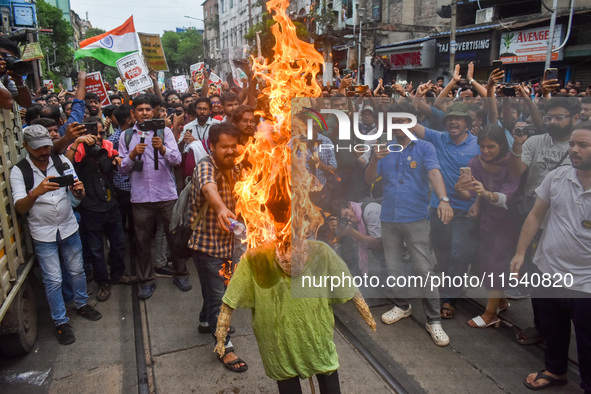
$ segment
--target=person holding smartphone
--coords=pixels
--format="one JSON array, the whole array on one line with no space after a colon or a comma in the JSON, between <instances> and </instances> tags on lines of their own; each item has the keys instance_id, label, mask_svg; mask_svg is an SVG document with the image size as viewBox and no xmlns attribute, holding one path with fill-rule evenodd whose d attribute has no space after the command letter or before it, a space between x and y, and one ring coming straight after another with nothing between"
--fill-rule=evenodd
<instances>
[{"instance_id":1,"label":"person holding smartphone","mask_svg":"<svg viewBox=\"0 0 591 394\"><path fill-rule=\"evenodd\" d=\"M26 216L37 259L42 270L43 281L51 315L55 325L55 334L60 345L68 345L75 341L73 330L69 323L62 291L62 272L59 255L63 256L63 265L70 275L74 292L74 299L78 314L92 321L98 320L103 316L87 303L88 299L85 274L82 259L82 247L78 230L78 225L72 209L69 192L76 198L81 200L85 195L83 182L77 180L70 187L61 187L51 179L65 175L72 175L76 180L77 176L70 161L62 155L52 154L53 143L47 129L40 125L31 125L23 131L23 146L27 152L27 157L12 168L10 178L15 209Z\"/></svg>"},{"instance_id":2,"label":"person holding smartphone","mask_svg":"<svg viewBox=\"0 0 591 394\"><path fill-rule=\"evenodd\" d=\"M72 161L81 179L87 186L87 196L78 207L81 217L81 231L84 236L85 259L91 260L95 281L98 285L97 301L104 302L110 298L112 284L137 284L137 277L126 274L124 261L125 251L125 238L121 216L115 194L115 187L113 179L114 170L121 160L118 156L118 151L113 148L113 143L105 138L105 130L100 117L87 117L80 127L84 126L87 130L84 135L77 138L66 153L66 157ZM105 259L104 250L104 239L105 235L109 241L110 271Z\"/></svg>"}]
</instances>

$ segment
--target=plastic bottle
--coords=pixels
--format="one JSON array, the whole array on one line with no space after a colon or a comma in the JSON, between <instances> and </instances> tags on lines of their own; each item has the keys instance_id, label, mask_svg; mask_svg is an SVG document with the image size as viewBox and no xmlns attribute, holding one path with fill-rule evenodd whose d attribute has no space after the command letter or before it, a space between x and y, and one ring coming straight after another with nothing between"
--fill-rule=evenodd
<instances>
[{"instance_id":1,"label":"plastic bottle","mask_svg":"<svg viewBox=\"0 0 591 394\"><path fill-rule=\"evenodd\" d=\"M239 236L245 233L246 229L245 225L242 223L230 218L230 224L229 229L237 236Z\"/></svg>"}]
</instances>

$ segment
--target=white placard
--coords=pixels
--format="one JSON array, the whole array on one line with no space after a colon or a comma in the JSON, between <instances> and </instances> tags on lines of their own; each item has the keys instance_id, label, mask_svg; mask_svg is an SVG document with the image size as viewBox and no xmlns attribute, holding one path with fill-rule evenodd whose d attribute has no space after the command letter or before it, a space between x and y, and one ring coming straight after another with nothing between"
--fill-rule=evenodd
<instances>
[{"instance_id":1,"label":"white placard","mask_svg":"<svg viewBox=\"0 0 591 394\"><path fill-rule=\"evenodd\" d=\"M188 91L188 86L186 77L183 75L179 75L181 76L174 76L171 78L172 86L173 84L173 89L177 91L179 93L184 93Z\"/></svg>"},{"instance_id":2,"label":"white placard","mask_svg":"<svg viewBox=\"0 0 591 394\"><path fill-rule=\"evenodd\" d=\"M149 77L147 69L138 51L119 59L116 63L120 74L125 80L125 85L127 92L131 95L136 93L153 87L152 79Z\"/></svg>"}]
</instances>

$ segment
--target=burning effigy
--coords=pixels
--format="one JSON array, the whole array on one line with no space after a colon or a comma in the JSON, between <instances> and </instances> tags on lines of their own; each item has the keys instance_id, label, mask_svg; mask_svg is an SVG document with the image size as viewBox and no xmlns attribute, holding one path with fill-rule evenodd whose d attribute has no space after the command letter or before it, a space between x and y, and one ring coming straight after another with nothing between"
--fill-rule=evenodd
<instances>
[{"instance_id":1,"label":"burning effigy","mask_svg":"<svg viewBox=\"0 0 591 394\"><path fill-rule=\"evenodd\" d=\"M218 354L223 355L225 340L233 310L239 307L253 309L253 327L267 376L280 382L295 379L317 376L337 376L338 358L333 340L334 318L331 305L352 299L366 322L374 331L376 324L366 303L355 286L343 286L320 296L316 293L305 293L296 297L292 292L295 280L304 274L319 275L350 275L345 264L327 244L309 239L324 221L319 209L310 200L310 193L318 189L318 182L306 168L307 142L296 133L306 128L303 122L289 115L303 108L292 108L294 97L320 97L321 89L315 81L323 63L323 56L310 44L298 39L294 25L287 15L288 0L271 0L266 5L276 23L271 28L276 41L273 62L254 59L253 75L264 81L265 87L262 91L267 108L256 112L266 120L258 126L254 139L247 144L240 160L246 156L251 167L234 189L237 199L236 212L242 216L246 224L248 249L236 268L225 295L218 319L216 334Z\"/></svg>"}]
</instances>

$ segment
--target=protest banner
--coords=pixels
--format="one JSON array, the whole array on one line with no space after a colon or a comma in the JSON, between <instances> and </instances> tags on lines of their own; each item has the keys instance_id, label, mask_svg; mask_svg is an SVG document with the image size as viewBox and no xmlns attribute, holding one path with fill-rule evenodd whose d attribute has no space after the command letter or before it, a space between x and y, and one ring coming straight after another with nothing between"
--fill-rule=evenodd
<instances>
[{"instance_id":1,"label":"protest banner","mask_svg":"<svg viewBox=\"0 0 591 394\"><path fill-rule=\"evenodd\" d=\"M44 87L46 87L50 92L54 92L54 84L52 80L45 80L43 81Z\"/></svg>"},{"instance_id":2,"label":"protest banner","mask_svg":"<svg viewBox=\"0 0 591 394\"><path fill-rule=\"evenodd\" d=\"M132 95L136 93L153 87L152 79L149 77L147 69L139 53L140 52L134 52L118 60L116 63L119 73L123 77L125 86L127 90L128 94Z\"/></svg>"},{"instance_id":3,"label":"protest banner","mask_svg":"<svg viewBox=\"0 0 591 394\"><path fill-rule=\"evenodd\" d=\"M161 72L158 72L157 80L158 82L158 86L161 92L163 93L166 91L165 78L165 74L163 71L159 71Z\"/></svg>"},{"instance_id":4,"label":"protest banner","mask_svg":"<svg viewBox=\"0 0 591 394\"><path fill-rule=\"evenodd\" d=\"M119 77L117 77L116 80L116 85L117 91L122 92L126 91L125 90L125 86L121 78Z\"/></svg>"},{"instance_id":5,"label":"protest banner","mask_svg":"<svg viewBox=\"0 0 591 394\"><path fill-rule=\"evenodd\" d=\"M221 92L222 79L214 73L212 72L209 77L209 83L208 87L209 91L208 95L216 94L220 94Z\"/></svg>"},{"instance_id":6,"label":"protest banner","mask_svg":"<svg viewBox=\"0 0 591 394\"><path fill-rule=\"evenodd\" d=\"M100 72L88 73L86 79L86 92L92 93L96 93L99 97L101 101L101 105L107 105L111 104L110 100L107 93L107 90L103 82L102 77Z\"/></svg>"},{"instance_id":7,"label":"protest banner","mask_svg":"<svg viewBox=\"0 0 591 394\"><path fill-rule=\"evenodd\" d=\"M173 76L171 79L173 87L173 89L180 93L184 93L188 91L188 86L186 77L183 75L179 75L181 76Z\"/></svg>"},{"instance_id":8,"label":"protest banner","mask_svg":"<svg viewBox=\"0 0 591 394\"><path fill-rule=\"evenodd\" d=\"M199 62L190 66L191 78L191 82L196 90L203 88L204 78L203 72L204 68L204 64L203 62Z\"/></svg>"},{"instance_id":9,"label":"protest banner","mask_svg":"<svg viewBox=\"0 0 591 394\"><path fill-rule=\"evenodd\" d=\"M44 59L44 55L38 42L34 42L28 43L21 49L22 56L21 54L21 60L26 61L36 60L40 59Z\"/></svg>"},{"instance_id":10,"label":"protest banner","mask_svg":"<svg viewBox=\"0 0 591 394\"><path fill-rule=\"evenodd\" d=\"M242 79L247 77L246 73L240 68L235 66L234 61L230 59L230 67L231 65L233 79L235 84L241 88L243 88L243 86Z\"/></svg>"},{"instance_id":11,"label":"protest banner","mask_svg":"<svg viewBox=\"0 0 591 394\"><path fill-rule=\"evenodd\" d=\"M161 40L158 34L137 33L142 49L143 56L148 67L156 71L168 71L168 66L162 46Z\"/></svg>"}]
</instances>

